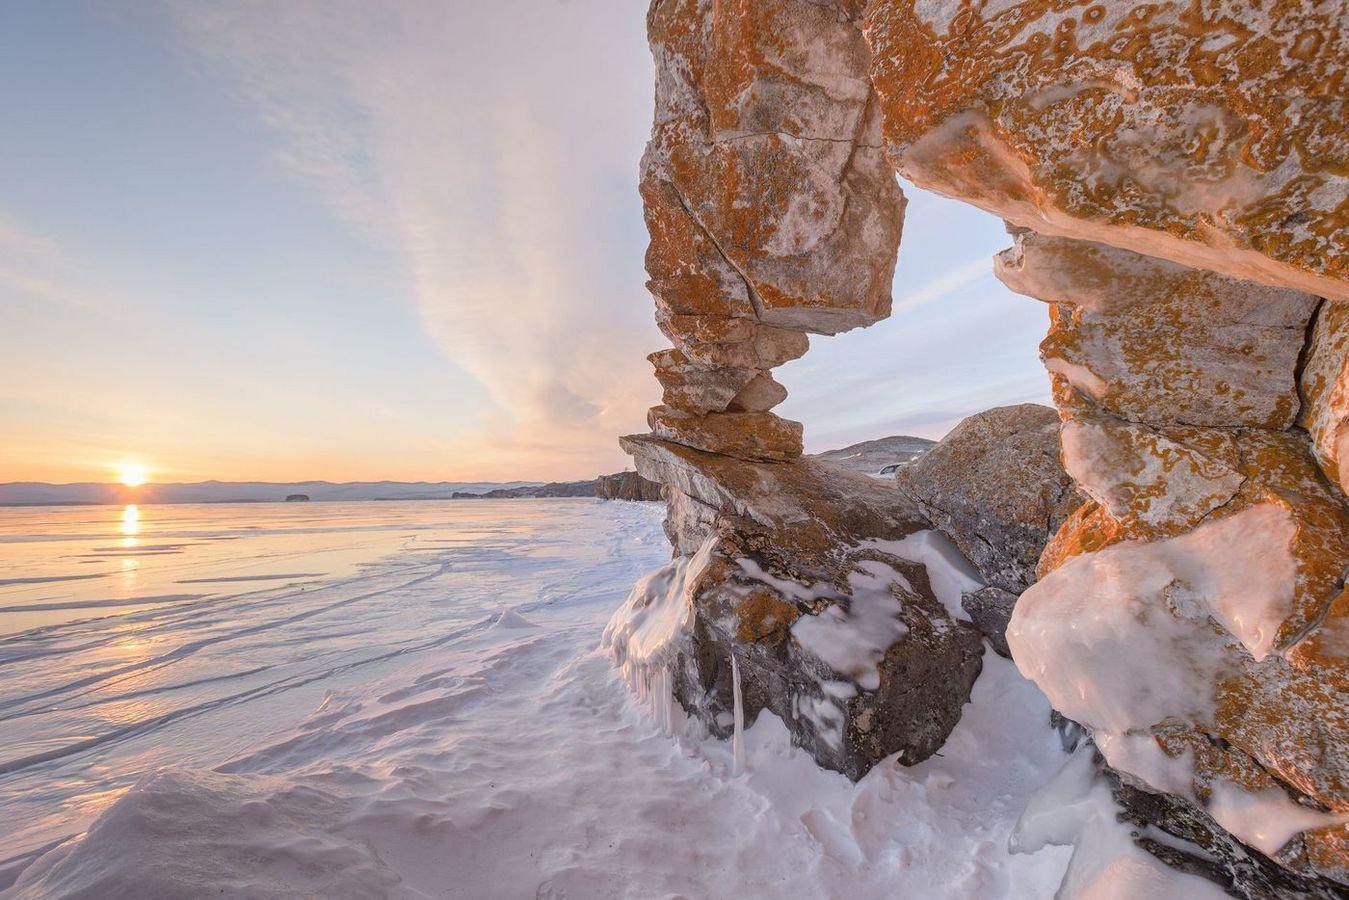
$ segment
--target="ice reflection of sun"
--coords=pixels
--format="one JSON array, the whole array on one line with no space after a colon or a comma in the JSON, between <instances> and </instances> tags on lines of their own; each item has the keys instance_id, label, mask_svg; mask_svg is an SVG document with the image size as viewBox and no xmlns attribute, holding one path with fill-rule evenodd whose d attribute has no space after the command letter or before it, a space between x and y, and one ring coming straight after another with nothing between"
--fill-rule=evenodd
<instances>
[{"instance_id":1,"label":"ice reflection of sun","mask_svg":"<svg viewBox=\"0 0 1349 900\"><path fill-rule=\"evenodd\" d=\"M121 522L121 534L128 536L133 536L140 533L140 512L137 505L131 504L125 507L122 513Z\"/></svg>"}]
</instances>

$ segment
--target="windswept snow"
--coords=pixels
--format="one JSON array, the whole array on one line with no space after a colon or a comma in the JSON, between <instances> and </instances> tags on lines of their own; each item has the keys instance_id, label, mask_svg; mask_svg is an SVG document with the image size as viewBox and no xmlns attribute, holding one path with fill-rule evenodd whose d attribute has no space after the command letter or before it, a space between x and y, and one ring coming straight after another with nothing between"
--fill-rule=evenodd
<instances>
[{"instance_id":1,"label":"windswept snow","mask_svg":"<svg viewBox=\"0 0 1349 900\"><path fill-rule=\"evenodd\" d=\"M669 559L658 506L589 502L486 502L446 507L447 521L423 524L402 550L337 578L146 608L14 635L0 642L8 673L0 694L0 743L10 767L0 778L0 883L5 900L77 893L104 898L158 896L476 898L563 897L1050 898L1071 852L1053 845L1032 854L1010 855L1007 840L1026 802L1067 759L1046 722L1049 704L1012 664L990 653L962 720L938 755L911 769L886 759L857 784L817 767L770 714L741 729L741 746L688 733L677 706L637 703L599 643L604 626L639 576ZM655 606L639 625L652 660L679 623L677 609ZM656 601L678 597L681 574L670 571ZM670 694L668 682L648 685L653 697Z\"/></svg>"}]
</instances>

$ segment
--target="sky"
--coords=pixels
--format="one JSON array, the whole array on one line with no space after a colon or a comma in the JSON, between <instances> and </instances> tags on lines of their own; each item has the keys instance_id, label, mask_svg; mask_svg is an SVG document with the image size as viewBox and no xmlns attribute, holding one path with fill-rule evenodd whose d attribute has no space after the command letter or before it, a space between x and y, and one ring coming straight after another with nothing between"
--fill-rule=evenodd
<instances>
[{"instance_id":1,"label":"sky","mask_svg":"<svg viewBox=\"0 0 1349 900\"><path fill-rule=\"evenodd\" d=\"M154 480L568 480L630 467L615 436L645 430L645 409L660 400L645 354L663 347L641 265L646 242L636 175L651 119L652 67L644 35L644 4L635 0L285 0L46 0L0 5L0 387L0 481L107 481L134 462ZM1008 292L992 277L990 256L1010 242L995 217L904 185L909 203L895 281L895 315L872 328L813 340L809 355L776 371L791 394L777 412L805 423L811 452L897 432L938 438L964 416L995 405L1048 399L1048 383L1035 351L1048 323L1043 305Z\"/></svg>"}]
</instances>

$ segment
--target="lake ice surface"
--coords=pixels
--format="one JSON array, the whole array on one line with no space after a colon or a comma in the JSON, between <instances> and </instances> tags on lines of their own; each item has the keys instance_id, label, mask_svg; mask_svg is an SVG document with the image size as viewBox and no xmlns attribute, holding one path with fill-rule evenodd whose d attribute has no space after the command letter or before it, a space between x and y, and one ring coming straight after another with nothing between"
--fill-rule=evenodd
<instances>
[{"instance_id":1,"label":"lake ice surface","mask_svg":"<svg viewBox=\"0 0 1349 900\"><path fill-rule=\"evenodd\" d=\"M0 511L0 896L331 897L1051 897L1068 861L1067 847L1009 856L1007 838L1026 801L1066 760L1046 722L1048 703L1009 663L991 654L961 723L940 755L910 769L886 760L856 785L816 767L769 714L746 731L744 772L734 775L731 746L688 730L673 739L632 699L597 645L605 622L641 575L669 560L658 503L515 501L44 508Z\"/></svg>"}]
</instances>

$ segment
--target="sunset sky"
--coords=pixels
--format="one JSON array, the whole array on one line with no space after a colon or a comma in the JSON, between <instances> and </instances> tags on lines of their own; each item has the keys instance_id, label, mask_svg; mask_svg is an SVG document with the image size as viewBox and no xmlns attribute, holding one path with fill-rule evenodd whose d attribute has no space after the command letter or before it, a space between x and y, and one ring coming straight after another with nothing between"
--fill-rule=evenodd
<instances>
[{"instance_id":1,"label":"sunset sky","mask_svg":"<svg viewBox=\"0 0 1349 900\"><path fill-rule=\"evenodd\" d=\"M181 2L49 0L0 6L0 103L7 116L0 155L0 481L108 481L130 463L144 466L152 480L578 479L627 466L614 436L645 429L644 412L660 395L644 356L662 345L641 269L646 240L636 188L638 160L649 129L652 87L642 1L606 0ZM992 278L990 256L1009 242L996 218L906 187L910 199L890 321L842 337L813 339L811 354L778 370L792 395L778 412L805 422L808 451L896 432L938 437L965 414L1002 403L1048 399L1047 383L1034 349L1048 322L1044 306L1008 292Z\"/></svg>"}]
</instances>

